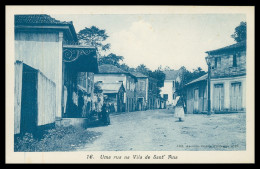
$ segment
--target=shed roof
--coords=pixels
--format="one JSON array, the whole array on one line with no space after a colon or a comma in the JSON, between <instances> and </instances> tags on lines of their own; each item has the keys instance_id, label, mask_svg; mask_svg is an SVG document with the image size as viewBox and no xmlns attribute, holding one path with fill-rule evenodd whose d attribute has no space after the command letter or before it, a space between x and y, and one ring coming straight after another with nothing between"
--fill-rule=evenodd
<instances>
[{"instance_id":1,"label":"shed roof","mask_svg":"<svg viewBox=\"0 0 260 169\"><path fill-rule=\"evenodd\" d=\"M101 83L101 87L103 91L103 93L118 93L121 87L123 87L123 91L124 89L123 84L121 83Z\"/></svg>"},{"instance_id":2,"label":"shed roof","mask_svg":"<svg viewBox=\"0 0 260 169\"><path fill-rule=\"evenodd\" d=\"M202 76L184 85L187 86L194 83L205 80L207 80L208 74L206 74Z\"/></svg>"},{"instance_id":3,"label":"shed roof","mask_svg":"<svg viewBox=\"0 0 260 169\"><path fill-rule=\"evenodd\" d=\"M241 49L246 50L246 39L245 41L239 42L235 44L234 44L224 47L214 50L208 51L206 51L206 53L211 54L216 54L232 50L236 50Z\"/></svg>"}]
</instances>

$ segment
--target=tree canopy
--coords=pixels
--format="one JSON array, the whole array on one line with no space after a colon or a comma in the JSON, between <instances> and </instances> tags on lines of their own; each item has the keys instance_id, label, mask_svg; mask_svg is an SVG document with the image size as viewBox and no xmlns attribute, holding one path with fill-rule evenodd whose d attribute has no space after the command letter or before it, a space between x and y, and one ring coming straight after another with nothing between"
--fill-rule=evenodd
<instances>
[{"instance_id":1,"label":"tree canopy","mask_svg":"<svg viewBox=\"0 0 260 169\"><path fill-rule=\"evenodd\" d=\"M105 44L104 43L105 40L109 37L104 29L99 29L99 28L95 26L91 26L90 28L86 27L84 29L80 30L78 34L77 35L78 38L80 43L84 45L90 45L96 48L97 48L98 52L102 51L106 51L106 50L110 49L110 45L109 43Z\"/></svg>"},{"instance_id":2,"label":"tree canopy","mask_svg":"<svg viewBox=\"0 0 260 169\"><path fill-rule=\"evenodd\" d=\"M157 70L150 72L150 77L155 78L157 81L157 87L160 88L164 86L165 74L162 70L158 68Z\"/></svg>"},{"instance_id":3,"label":"tree canopy","mask_svg":"<svg viewBox=\"0 0 260 169\"><path fill-rule=\"evenodd\" d=\"M247 33L247 26L246 22L240 22L240 25L235 28L235 30L234 34L231 35L232 39L233 37L236 42L240 42L246 40L247 36L246 31Z\"/></svg>"},{"instance_id":4,"label":"tree canopy","mask_svg":"<svg viewBox=\"0 0 260 169\"><path fill-rule=\"evenodd\" d=\"M142 64L138 65L135 69L135 71L139 72L145 75L149 76L152 71L148 68L145 66L147 65Z\"/></svg>"},{"instance_id":5,"label":"tree canopy","mask_svg":"<svg viewBox=\"0 0 260 169\"><path fill-rule=\"evenodd\" d=\"M110 53L109 55L99 58L99 65L107 64L111 64L117 66L117 67L121 64L118 62L123 61L124 57L123 56L119 56L113 53Z\"/></svg>"},{"instance_id":6,"label":"tree canopy","mask_svg":"<svg viewBox=\"0 0 260 169\"><path fill-rule=\"evenodd\" d=\"M201 67L196 68L198 69L193 69L193 71L190 71L185 68L185 67L180 68L182 69L180 77L181 79L181 83L179 85L179 89L182 89L184 85L190 82L195 79L200 77L206 74L206 72L204 70L203 71Z\"/></svg>"}]
</instances>

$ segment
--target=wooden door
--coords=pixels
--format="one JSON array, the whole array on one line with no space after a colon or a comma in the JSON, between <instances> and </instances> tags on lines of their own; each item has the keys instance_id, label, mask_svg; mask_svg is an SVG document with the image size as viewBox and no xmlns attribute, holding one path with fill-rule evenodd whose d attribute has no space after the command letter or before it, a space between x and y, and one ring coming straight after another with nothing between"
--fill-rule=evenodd
<instances>
[{"instance_id":1,"label":"wooden door","mask_svg":"<svg viewBox=\"0 0 260 169\"><path fill-rule=\"evenodd\" d=\"M231 86L230 101L231 110L241 110L242 106L242 92L241 83L239 82L235 83L232 83Z\"/></svg>"},{"instance_id":2,"label":"wooden door","mask_svg":"<svg viewBox=\"0 0 260 169\"><path fill-rule=\"evenodd\" d=\"M21 130L21 134L23 134L27 132L30 133L35 133L37 124L37 117L38 113L37 108L38 110L37 103L37 71L34 69L26 65L23 66L22 85L22 92L21 111L21 120L20 124Z\"/></svg>"},{"instance_id":3,"label":"wooden door","mask_svg":"<svg viewBox=\"0 0 260 169\"><path fill-rule=\"evenodd\" d=\"M138 110L141 111L143 110L143 98L138 98L138 102L137 100L138 104Z\"/></svg>"},{"instance_id":4,"label":"wooden door","mask_svg":"<svg viewBox=\"0 0 260 169\"><path fill-rule=\"evenodd\" d=\"M193 112L198 112L199 104L199 89L194 89L194 103Z\"/></svg>"},{"instance_id":5,"label":"wooden door","mask_svg":"<svg viewBox=\"0 0 260 169\"><path fill-rule=\"evenodd\" d=\"M219 111L223 110L224 104L224 93L223 84L215 84L214 87L214 92L213 99L214 105L213 107L215 111Z\"/></svg>"}]
</instances>

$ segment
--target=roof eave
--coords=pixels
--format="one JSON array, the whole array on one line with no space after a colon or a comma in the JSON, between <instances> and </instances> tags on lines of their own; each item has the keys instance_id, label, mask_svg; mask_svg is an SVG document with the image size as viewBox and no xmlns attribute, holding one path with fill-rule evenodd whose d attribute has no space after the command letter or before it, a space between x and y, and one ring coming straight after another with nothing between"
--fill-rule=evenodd
<instances>
[{"instance_id":1,"label":"roof eave","mask_svg":"<svg viewBox=\"0 0 260 169\"><path fill-rule=\"evenodd\" d=\"M15 31L20 30L24 31L41 30L56 30L64 32L68 38L76 42L78 41L76 33L73 25L71 24L32 24L20 25L20 24L15 26Z\"/></svg>"}]
</instances>

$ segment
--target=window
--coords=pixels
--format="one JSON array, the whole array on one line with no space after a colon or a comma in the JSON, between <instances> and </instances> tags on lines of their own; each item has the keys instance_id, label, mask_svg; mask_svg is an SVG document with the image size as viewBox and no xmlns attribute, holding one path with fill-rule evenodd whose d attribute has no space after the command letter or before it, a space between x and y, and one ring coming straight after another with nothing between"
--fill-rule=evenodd
<instances>
[{"instance_id":1,"label":"window","mask_svg":"<svg viewBox=\"0 0 260 169\"><path fill-rule=\"evenodd\" d=\"M178 80L175 84L175 86L178 90L179 84Z\"/></svg>"},{"instance_id":2,"label":"window","mask_svg":"<svg viewBox=\"0 0 260 169\"><path fill-rule=\"evenodd\" d=\"M145 85L143 81L140 82L139 90L142 91L140 90L145 90Z\"/></svg>"},{"instance_id":3,"label":"window","mask_svg":"<svg viewBox=\"0 0 260 169\"><path fill-rule=\"evenodd\" d=\"M237 67L237 55L235 53L233 56L233 67Z\"/></svg>"},{"instance_id":4,"label":"window","mask_svg":"<svg viewBox=\"0 0 260 169\"><path fill-rule=\"evenodd\" d=\"M168 100L168 94L163 94L163 98L167 100Z\"/></svg>"},{"instance_id":5,"label":"window","mask_svg":"<svg viewBox=\"0 0 260 169\"><path fill-rule=\"evenodd\" d=\"M175 82L174 80L172 85L174 85L171 87L175 88Z\"/></svg>"},{"instance_id":6,"label":"window","mask_svg":"<svg viewBox=\"0 0 260 169\"><path fill-rule=\"evenodd\" d=\"M130 91L130 80L128 84L128 88Z\"/></svg>"},{"instance_id":7,"label":"window","mask_svg":"<svg viewBox=\"0 0 260 169\"><path fill-rule=\"evenodd\" d=\"M215 58L215 61L214 68L217 68L217 62L218 58Z\"/></svg>"},{"instance_id":8,"label":"window","mask_svg":"<svg viewBox=\"0 0 260 169\"><path fill-rule=\"evenodd\" d=\"M176 98L175 94L173 94L173 100L177 99Z\"/></svg>"},{"instance_id":9,"label":"window","mask_svg":"<svg viewBox=\"0 0 260 169\"><path fill-rule=\"evenodd\" d=\"M83 87L87 88L86 87L86 82L87 84L86 79L86 73L84 72L79 72L77 76L77 83Z\"/></svg>"}]
</instances>

